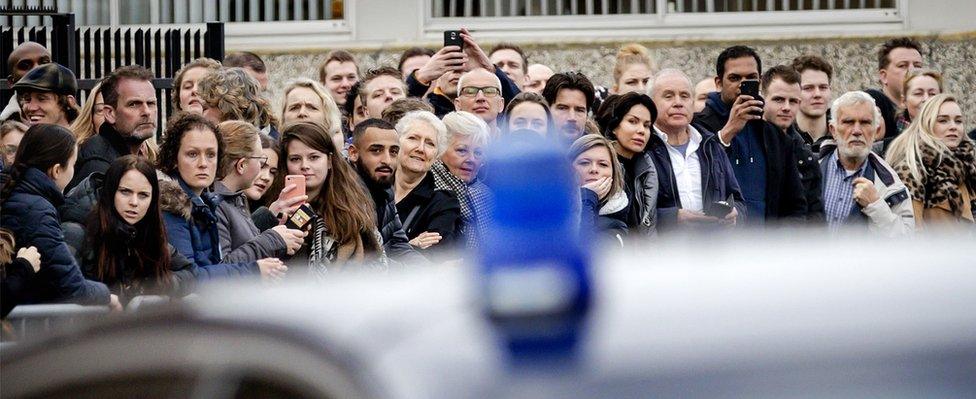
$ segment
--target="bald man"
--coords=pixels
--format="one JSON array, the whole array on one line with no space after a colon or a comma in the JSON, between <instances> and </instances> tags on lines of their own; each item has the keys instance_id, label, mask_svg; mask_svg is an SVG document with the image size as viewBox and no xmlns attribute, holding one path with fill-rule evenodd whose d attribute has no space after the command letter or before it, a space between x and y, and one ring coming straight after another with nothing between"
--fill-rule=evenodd
<instances>
[{"instance_id":1,"label":"bald man","mask_svg":"<svg viewBox=\"0 0 976 399\"><path fill-rule=\"evenodd\" d=\"M51 54L44 46L38 43L29 41L21 44L14 49L7 58L8 68L11 72L7 79L11 86L19 81L28 72L36 66L46 64L51 62ZM20 120L20 108L15 94L0 114L0 122L10 119L16 120Z\"/></svg>"}]
</instances>

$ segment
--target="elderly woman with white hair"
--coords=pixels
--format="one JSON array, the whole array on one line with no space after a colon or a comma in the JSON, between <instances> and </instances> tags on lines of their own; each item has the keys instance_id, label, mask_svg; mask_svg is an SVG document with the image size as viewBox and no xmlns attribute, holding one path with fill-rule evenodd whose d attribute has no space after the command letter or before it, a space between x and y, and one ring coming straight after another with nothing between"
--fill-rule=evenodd
<instances>
[{"instance_id":1,"label":"elderly woman with white hair","mask_svg":"<svg viewBox=\"0 0 976 399\"><path fill-rule=\"evenodd\" d=\"M342 131L342 119L338 106L327 89L320 83L308 78L298 78L288 82L283 91L283 96L281 117L282 125L298 121L311 121L322 125L329 134L337 148L343 149L345 140Z\"/></svg>"},{"instance_id":2,"label":"elderly woman with white hair","mask_svg":"<svg viewBox=\"0 0 976 399\"><path fill-rule=\"evenodd\" d=\"M450 246L458 232L461 222L461 208L457 195L452 191L437 188L431 169L448 147L447 129L445 124L432 113L427 111L413 111L406 114L397 122L396 129L399 139L398 168L395 175L394 188L397 211L401 218L403 229L410 240L410 244L419 249L424 250L436 245L441 249Z\"/></svg>"},{"instance_id":3,"label":"elderly woman with white hair","mask_svg":"<svg viewBox=\"0 0 976 399\"><path fill-rule=\"evenodd\" d=\"M483 120L474 114L462 111L455 111L444 116L443 123L446 128L446 149L440 157L440 160L434 163L430 171L433 176L435 188L454 192L460 203L461 222L459 232L463 238L465 247L471 249L476 248L486 229L491 194L487 186L477 179L484 160L483 149L489 141L489 128Z\"/></svg>"}]
</instances>

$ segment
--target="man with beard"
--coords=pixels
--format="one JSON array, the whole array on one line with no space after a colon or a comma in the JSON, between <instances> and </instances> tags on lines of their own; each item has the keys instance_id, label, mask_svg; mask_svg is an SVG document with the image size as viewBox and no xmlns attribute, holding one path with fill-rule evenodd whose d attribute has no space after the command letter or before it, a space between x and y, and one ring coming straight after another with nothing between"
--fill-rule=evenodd
<instances>
[{"instance_id":1,"label":"man with beard","mask_svg":"<svg viewBox=\"0 0 976 399\"><path fill-rule=\"evenodd\" d=\"M397 157L400 147L397 133L393 125L381 119L372 118L361 122L354 128L352 144L348 147L348 157L366 186L375 205L376 219L386 253L391 259L410 264L425 263L428 261L410 246L408 237L403 230L401 221L397 213L392 186L397 165Z\"/></svg>"},{"instance_id":2,"label":"man with beard","mask_svg":"<svg viewBox=\"0 0 976 399\"><path fill-rule=\"evenodd\" d=\"M595 88L589 79L581 73L575 72L556 73L549 78L542 92L543 96L549 104L556 132L561 141L571 143L584 134L586 123L595 95Z\"/></svg>"},{"instance_id":3,"label":"man with beard","mask_svg":"<svg viewBox=\"0 0 976 399\"><path fill-rule=\"evenodd\" d=\"M865 226L871 231L890 237L908 234L915 230L915 221L909 192L892 168L880 157L871 152L871 147L879 130L882 116L871 96L863 91L852 91L844 94L835 101L831 108L830 132L834 142L829 140L823 144L824 152L829 154L820 161L823 178L823 198L826 220L830 229L835 231L845 226Z\"/></svg>"},{"instance_id":4,"label":"man with beard","mask_svg":"<svg viewBox=\"0 0 976 399\"><path fill-rule=\"evenodd\" d=\"M157 134L157 96L152 83L153 75L151 71L139 65L119 67L102 80L101 89L104 102L104 122L99 130L98 134L83 142L79 148L74 178L67 187L66 192L93 173L104 173L115 159L128 154L142 155L143 142Z\"/></svg>"}]
</instances>

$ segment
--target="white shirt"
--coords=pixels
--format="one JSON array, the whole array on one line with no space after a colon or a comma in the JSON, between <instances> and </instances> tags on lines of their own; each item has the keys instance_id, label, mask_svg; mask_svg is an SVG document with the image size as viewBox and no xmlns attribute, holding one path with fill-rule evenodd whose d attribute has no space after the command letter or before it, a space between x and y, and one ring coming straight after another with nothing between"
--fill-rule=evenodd
<instances>
[{"instance_id":1,"label":"white shirt","mask_svg":"<svg viewBox=\"0 0 976 399\"><path fill-rule=\"evenodd\" d=\"M668 136L654 125L654 133L664 141L667 147L677 187L682 209L703 212L701 164L697 152L702 140L702 135L689 124L689 142L684 155L676 148L668 143Z\"/></svg>"}]
</instances>

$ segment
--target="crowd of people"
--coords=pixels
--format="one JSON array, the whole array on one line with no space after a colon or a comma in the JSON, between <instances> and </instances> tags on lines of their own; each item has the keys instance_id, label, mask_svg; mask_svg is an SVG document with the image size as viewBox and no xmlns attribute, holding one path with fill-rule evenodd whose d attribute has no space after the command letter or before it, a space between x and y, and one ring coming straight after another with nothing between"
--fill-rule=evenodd
<instances>
[{"instance_id":1,"label":"crowd of people","mask_svg":"<svg viewBox=\"0 0 976 399\"><path fill-rule=\"evenodd\" d=\"M455 261L478 247L489 226L492 169L484 154L489 144L506 135L539 135L566 152L566 164L578 175L579 228L605 238L609 246L653 246L659 236L733 229L852 229L883 237L901 236L938 226L954 226L973 231L976 209L976 149L963 127L963 111L955 96L944 92L940 72L927 69L922 45L910 38L889 39L878 51L878 88L833 95L831 62L817 55L797 54L791 63L765 67L754 48L738 45L724 49L715 60L715 76L696 83L682 70L658 67L645 47L631 43L620 48L610 84L599 87L583 74L530 63L520 46L502 43L485 52L470 33L462 29L463 45L405 50L398 64L362 71L351 53L340 50L329 52L316 77L299 77L286 83L278 111L267 98L268 70L259 56L245 52L229 54L223 62L202 58L185 64L173 79L173 114L164 127L156 126L160 105L151 71L139 65L122 66L105 76L80 105L76 77L70 69L52 62L49 51L37 43L25 42L9 55L15 96L3 111L0 207L3 315L19 304L66 302L121 306L138 295L186 296L204 281L233 278L258 278L273 282L291 274L318 279L348 268L379 269Z\"/></svg>"}]
</instances>

